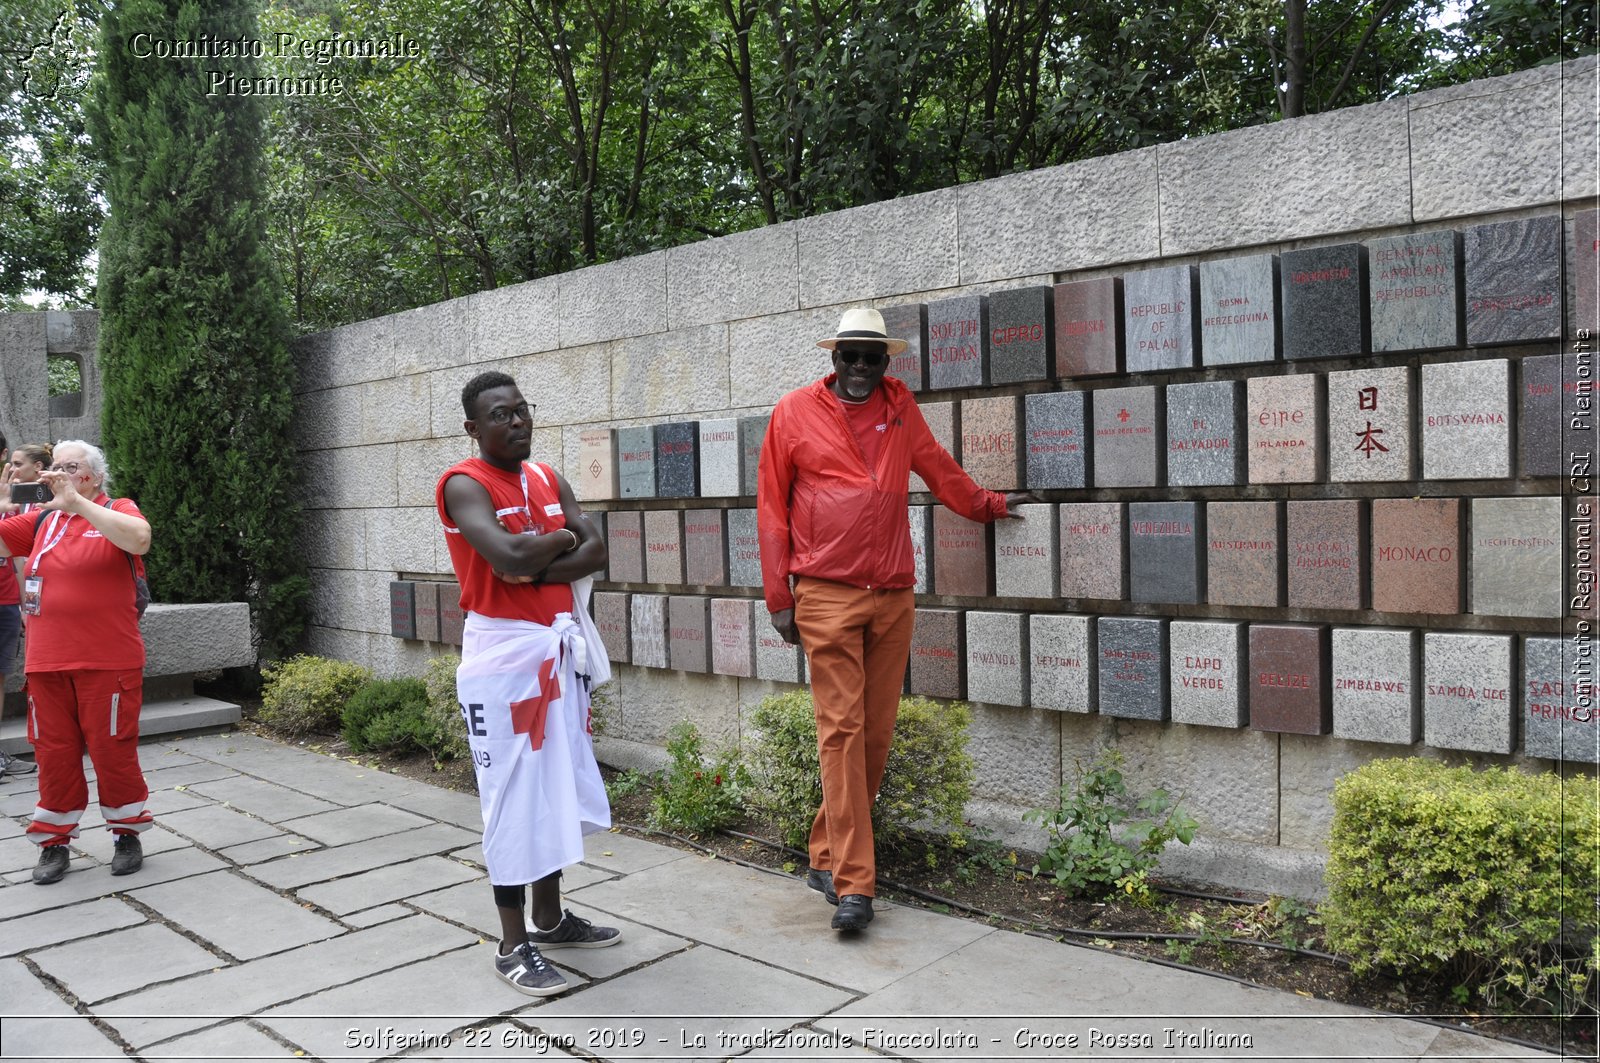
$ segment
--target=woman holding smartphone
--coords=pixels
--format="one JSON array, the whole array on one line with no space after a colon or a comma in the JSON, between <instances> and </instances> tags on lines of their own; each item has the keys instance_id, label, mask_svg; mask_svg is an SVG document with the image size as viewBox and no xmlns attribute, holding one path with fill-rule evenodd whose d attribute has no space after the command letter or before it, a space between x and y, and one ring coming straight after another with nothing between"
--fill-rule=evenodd
<instances>
[{"instance_id":1,"label":"woman holding smartphone","mask_svg":"<svg viewBox=\"0 0 1600 1063\"><path fill-rule=\"evenodd\" d=\"M51 461L51 448L47 445L25 445L7 454L5 436L0 437L0 516L36 510L38 503L15 503L10 498L10 484L35 484ZM10 564L0 563L0 711L3 711L3 690L6 677L16 656L21 627L20 604L20 589ZM27 774L36 770L36 764L9 755L0 750L0 782L7 775Z\"/></svg>"}]
</instances>

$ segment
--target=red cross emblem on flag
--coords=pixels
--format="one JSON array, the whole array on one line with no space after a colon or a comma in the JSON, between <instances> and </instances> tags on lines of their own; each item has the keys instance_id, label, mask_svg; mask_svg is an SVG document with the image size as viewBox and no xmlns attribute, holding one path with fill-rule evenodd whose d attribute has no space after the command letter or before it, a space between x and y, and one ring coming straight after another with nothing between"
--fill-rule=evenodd
<instances>
[{"instance_id":1,"label":"red cross emblem on flag","mask_svg":"<svg viewBox=\"0 0 1600 1063\"><path fill-rule=\"evenodd\" d=\"M511 702L510 709L514 733L528 734L531 748L536 751L542 749L549 703L561 695L559 683L555 673L555 658L542 662L538 675L539 693L532 698Z\"/></svg>"}]
</instances>

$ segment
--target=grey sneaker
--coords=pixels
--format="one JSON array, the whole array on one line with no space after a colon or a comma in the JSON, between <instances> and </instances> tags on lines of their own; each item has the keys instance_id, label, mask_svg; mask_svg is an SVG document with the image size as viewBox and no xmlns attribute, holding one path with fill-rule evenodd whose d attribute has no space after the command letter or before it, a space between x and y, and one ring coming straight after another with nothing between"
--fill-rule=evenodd
<instances>
[{"instance_id":1,"label":"grey sneaker","mask_svg":"<svg viewBox=\"0 0 1600 1063\"><path fill-rule=\"evenodd\" d=\"M33 773L37 771L37 764L32 761L23 760L15 756L0 753L0 776L24 775Z\"/></svg>"},{"instance_id":2,"label":"grey sneaker","mask_svg":"<svg viewBox=\"0 0 1600 1063\"><path fill-rule=\"evenodd\" d=\"M620 943L621 933L618 928L598 927L589 921L577 916L569 910L565 910L562 919L555 929L548 931L539 931L530 921L527 929L529 940L535 945L544 950L563 948L602 948Z\"/></svg>"},{"instance_id":3,"label":"grey sneaker","mask_svg":"<svg viewBox=\"0 0 1600 1063\"><path fill-rule=\"evenodd\" d=\"M131 833L118 833L115 838L113 855L111 863L111 874L116 877L137 872L142 866L142 845L137 834Z\"/></svg>"},{"instance_id":4,"label":"grey sneaker","mask_svg":"<svg viewBox=\"0 0 1600 1063\"><path fill-rule=\"evenodd\" d=\"M66 874L70 861L70 856L67 845L63 843L42 846L37 864L32 873L33 881L37 884L52 884L59 881Z\"/></svg>"},{"instance_id":5,"label":"grey sneaker","mask_svg":"<svg viewBox=\"0 0 1600 1063\"><path fill-rule=\"evenodd\" d=\"M494 964L497 974L519 992L532 996L549 996L557 994L568 988L568 984L564 977L551 966L532 943L525 942L506 955L495 954Z\"/></svg>"}]
</instances>

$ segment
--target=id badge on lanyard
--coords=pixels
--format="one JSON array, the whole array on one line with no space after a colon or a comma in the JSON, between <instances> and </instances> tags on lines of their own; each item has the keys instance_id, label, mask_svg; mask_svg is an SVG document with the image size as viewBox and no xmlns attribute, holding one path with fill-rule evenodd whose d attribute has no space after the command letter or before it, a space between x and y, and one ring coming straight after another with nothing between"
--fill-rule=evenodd
<instances>
[{"instance_id":1,"label":"id badge on lanyard","mask_svg":"<svg viewBox=\"0 0 1600 1063\"><path fill-rule=\"evenodd\" d=\"M57 529L59 513L53 513L49 519L45 529L46 541L44 547L33 556L26 567L22 590L21 610L24 615L37 616L41 614L43 577L38 574L38 568L44 557L60 543L66 532L71 517L59 522L59 531Z\"/></svg>"},{"instance_id":2,"label":"id badge on lanyard","mask_svg":"<svg viewBox=\"0 0 1600 1063\"><path fill-rule=\"evenodd\" d=\"M21 612L28 616L40 616L43 578L38 576L26 576L23 581L21 605Z\"/></svg>"}]
</instances>

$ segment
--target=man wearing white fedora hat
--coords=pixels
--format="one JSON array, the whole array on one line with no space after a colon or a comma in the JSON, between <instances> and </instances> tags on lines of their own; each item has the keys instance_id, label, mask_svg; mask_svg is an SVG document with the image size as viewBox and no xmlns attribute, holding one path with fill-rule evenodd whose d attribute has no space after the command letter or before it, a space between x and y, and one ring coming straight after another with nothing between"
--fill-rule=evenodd
<instances>
[{"instance_id":1,"label":"man wearing white fedora hat","mask_svg":"<svg viewBox=\"0 0 1600 1063\"><path fill-rule=\"evenodd\" d=\"M810 836L808 884L837 906L831 925L841 931L859 931L872 920L876 877L871 812L886 762L908 659L914 619L914 563L907 511L910 472L915 471L944 505L970 520L986 522L1014 516L1017 504L1036 500L1028 493L1001 494L977 485L934 438L906 384L885 374L890 358L908 345L887 335L881 314L872 308L845 311L836 334L816 344L832 352L833 374L783 396L770 419L759 461L758 518L765 599L774 628L785 640L802 644L809 660L817 725L823 796Z\"/></svg>"}]
</instances>

